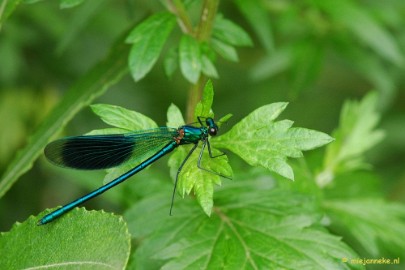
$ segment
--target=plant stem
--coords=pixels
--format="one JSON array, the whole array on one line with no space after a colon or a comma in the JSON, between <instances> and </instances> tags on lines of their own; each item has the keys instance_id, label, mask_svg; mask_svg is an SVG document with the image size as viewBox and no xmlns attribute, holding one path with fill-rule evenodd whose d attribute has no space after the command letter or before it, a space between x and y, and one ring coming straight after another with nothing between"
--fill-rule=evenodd
<instances>
[{"instance_id":1,"label":"plant stem","mask_svg":"<svg viewBox=\"0 0 405 270\"><path fill-rule=\"evenodd\" d=\"M215 17L218 9L219 0L204 0L203 4L199 23L196 29L197 29L196 33L194 37L201 42L208 41L211 35ZM189 92L188 100L187 105L187 111L186 118L187 122L194 122L194 114L195 108L197 104L201 99L204 86L206 82L206 78L204 75L200 75L200 77L196 84L191 85Z\"/></svg>"},{"instance_id":2,"label":"plant stem","mask_svg":"<svg viewBox=\"0 0 405 270\"><path fill-rule=\"evenodd\" d=\"M192 24L190 19L183 4L181 0L167 0L167 6L170 11L177 16L177 20L179 25L183 32L194 36L194 32Z\"/></svg>"}]
</instances>

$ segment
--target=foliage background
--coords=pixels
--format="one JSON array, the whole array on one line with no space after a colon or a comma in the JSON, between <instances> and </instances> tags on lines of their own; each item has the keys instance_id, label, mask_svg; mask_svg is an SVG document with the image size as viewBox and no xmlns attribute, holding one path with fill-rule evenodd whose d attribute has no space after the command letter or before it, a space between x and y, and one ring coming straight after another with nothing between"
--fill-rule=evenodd
<instances>
[{"instance_id":1,"label":"foliage background","mask_svg":"<svg viewBox=\"0 0 405 270\"><path fill-rule=\"evenodd\" d=\"M289 105L281 118L294 120L295 125L321 131L330 134L337 128L343 103L349 99L360 99L373 88L379 93L378 109L381 114L380 128L385 131L385 138L366 153L365 160L373 166L371 170L359 171L355 178L370 179L370 184L353 186L354 194L369 194L375 192L390 201L405 202L405 173L404 169L405 141L404 80L405 4L402 0L378 1L342 1L340 5L334 1L251 1L264 4L266 17L264 21L244 15L248 9L247 1L221 1L219 11L245 29L253 39L254 46L238 48L239 62L229 62L219 57L216 66L220 79L214 80L215 92L214 108L216 115L221 116L230 112L234 115L229 124L231 126L256 108L272 102L288 101ZM91 67L106 55L115 40L134 25L163 7L158 1L103 1L86 1L73 9L60 9L58 1L39 1L33 4L20 3L10 18L2 22L0 37L0 116L2 130L0 134L0 175L4 172L18 150L26 144L28 136L33 132L70 86ZM22 221L48 207L67 202L101 183L94 180L103 178L103 172L85 173L54 168L41 157L30 171L22 176L0 201L0 231L8 231L16 221ZM93 102L116 104L148 115L160 125L165 125L167 109L172 102L185 111L189 84L178 71L169 80L162 69L163 62L160 58L158 63L144 79L135 83L129 74ZM80 134L105 126L86 108L78 113L59 136ZM131 200L124 200L114 191L86 204L86 208L101 208L119 213L140 194L130 191ZM169 173L165 162L158 162L152 171L136 177L139 182L153 174L162 177ZM324 149L306 153L309 166L320 163ZM246 170L248 166L235 156L230 155L230 161L236 173ZM330 189L330 197L346 189ZM340 185L347 187L351 184L348 177ZM198 4L190 13L199 15ZM175 204L183 204L179 198Z\"/></svg>"}]
</instances>

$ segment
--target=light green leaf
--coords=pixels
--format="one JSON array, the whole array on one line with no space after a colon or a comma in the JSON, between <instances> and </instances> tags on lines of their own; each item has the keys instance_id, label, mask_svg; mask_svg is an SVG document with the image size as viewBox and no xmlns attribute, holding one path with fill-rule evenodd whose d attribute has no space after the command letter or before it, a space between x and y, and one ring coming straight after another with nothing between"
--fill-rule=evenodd
<instances>
[{"instance_id":1,"label":"light green leaf","mask_svg":"<svg viewBox=\"0 0 405 270\"><path fill-rule=\"evenodd\" d=\"M226 43L230 45L237 46L252 46L253 43L248 34L242 28L231 21L226 19L221 15L217 15L215 19L213 30L213 37Z\"/></svg>"},{"instance_id":2,"label":"light green leaf","mask_svg":"<svg viewBox=\"0 0 405 270\"><path fill-rule=\"evenodd\" d=\"M114 134L119 134L142 130L157 128L158 126L153 120L146 116L137 112L120 107L120 106L104 104L92 104L91 108L95 114L96 114L106 123L117 128L110 128L92 131L87 135ZM143 159L136 158L132 158L123 164L114 168L108 169L103 181L104 184L110 182L131 169L136 165L143 161L144 157L140 157Z\"/></svg>"},{"instance_id":3,"label":"light green leaf","mask_svg":"<svg viewBox=\"0 0 405 270\"><path fill-rule=\"evenodd\" d=\"M229 150L238 155L248 163L253 166L262 166L287 178L293 180L294 178L292 168L286 162L288 157L298 158L303 156L302 151L309 150L325 145L333 140L331 137L324 133L303 128L291 128L293 122L288 120L274 121L278 116L286 107L287 103L280 102L271 104L261 107L250 114L233 127L230 131L225 134L212 139L213 145L218 148L224 148Z\"/></svg>"},{"instance_id":4,"label":"light green leaf","mask_svg":"<svg viewBox=\"0 0 405 270\"><path fill-rule=\"evenodd\" d=\"M323 170L317 176L317 183L322 187L328 185L333 179L335 174L359 169L368 167L364 160L364 153L373 147L383 139L384 135L383 131L376 129L380 116L376 109L378 98L377 92L370 92L361 102L351 101L345 102L340 115L340 126L333 134L337 141L328 146L325 157Z\"/></svg>"},{"instance_id":5,"label":"light green leaf","mask_svg":"<svg viewBox=\"0 0 405 270\"><path fill-rule=\"evenodd\" d=\"M186 79L190 82L194 84L198 81L202 67L201 60L201 55L198 41L192 37L188 35L183 35L180 41L179 50L180 62L180 66L182 73Z\"/></svg>"},{"instance_id":6,"label":"light green leaf","mask_svg":"<svg viewBox=\"0 0 405 270\"><path fill-rule=\"evenodd\" d=\"M60 3L60 8L62 9L75 7L75 6L79 5L85 1L83 0L61 0Z\"/></svg>"},{"instance_id":7,"label":"light green leaf","mask_svg":"<svg viewBox=\"0 0 405 270\"><path fill-rule=\"evenodd\" d=\"M371 255L375 257L381 255L381 247L392 252L395 255L402 256L403 252L399 255L400 250L405 250L405 238L401 236L405 230L405 205L401 204L384 202L383 200L375 199L349 199L345 198L344 200L328 200L323 203L324 208L331 220L331 225L332 229L337 231L346 238L354 240L354 242Z\"/></svg>"},{"instance_id":8,"label":"light green leaf","mask_svg":"<svg viewBox=\"0 0 405 270\"><path fill-rule=\"evenodd\" d=\"M0 252L1 256L0 265L0 269L43 269L47 268L70 269L124 269L128 261L130 250L130 236L126 225L122 218L103 212L87 211L83 208L74 210L62 218L50 224L37 227L38 217L30 217L25 222L15 224L9 232L0 234Z\"/></svg>"},{"instance_id":9,"label":"light green leaf","mask_svg":"<svg viewBox=\"0 0 405 270\"><path fill-rule=\"evenodd\" d=\"M201 167L210 171L208 172L197 167L199 155L203 149L199 145L184 165L178 179L177 188L178 193L183 197L190 194L193 189L198 201L206 214L209 216L211 213L213 205L213 194L214 184L221 185L221 177L213 173L218 173L228 177L232 177L232 170L225 155L220 156L221 152L215 149L212 149L213 156L219 156L214 159L210 157L207 150L205 148L202 156ZM191 150L192 146L188 145L179 148L171 155L168 162L172 178L175 179L178 170L188 154Z\"/></svg>"},{"instance_id":10,"label":"light green leaf","mask_svg":"<svg viewBox=\"0 0 405 270\"><path fill-rule=\"evenodd\" d=\"M119 39L107 57L102 61L98 63L86 74L70 88L59 105L55 106L55 109L30 138L26 147L17 153L16 158L12 161L4 174L0 183L0 198L12 186L17 179L31 167L34 160L41 154L43 149L52 137L61 130L78 111L89 104L93 100L102 94L112 85L121 79L127 72L126 57L127 59L128 49L123 43L123 39Z\"/></svg>"},{"instance_id":11,"label":"light green leaf","mask_svg":"<svg viewBox=\"0 0 405 270\"><path fill-rule=\"evenodd\" d=\"M127 43L133 43L129 57L129 66L133 77L137 82L141 79L150 71L157 60L166 41L176 22L176 17L172 14L168 12L161 12L153 15L137 26L134 29L129 35L126 40Z\"/></svg>"},{"instance_id":12,"label":"light green leaf","mask_svg":"<svg viewBox=\"0 0 405 270\"><path fill-rule=\"evenodd\" d=\"M194 115L194 119L197 121L198 117L214 117L214 113L211 109L213 102L214 94L212 81L208 80L203 90L202 96L202 100L198 103L197 103Z\"/></svg>"},{"instance_id":13,"label":"light green leaf","mask_svg":"<svg viewBox=\"0 0 405 270\"><path fill-rule=\"evenodd\" d=\"M210 42L210 43L215 51L222 57L227 60L234 62L237 62L239 59L236 50L233 46L227 44L219 40L212 38Z\"/></svg>"},{"instance_id":14,"label":"light green leaf","mask_svg":"<svg viewBox=\"0 0 405 270\"><path fill-rule=\"evenodd\" d=\"M124 108L119 106L106 104L94 104L90 106L94 113L100 117L102 121L109 125L122 129L129 131L143 130L148 129L157 128L158 126L153 120L146 116L140 113L130 110Z\"/></svg>"},{"instance_id":15,"label":"light green leaf","mask_svg":"<svg viewBox=\"0 0 405 270\"><path fill-rule=\"evenodd\" d=\"M207 77L212 78L218 78L219 76L214 64L213 63L207 56L203 55L202 56L201 60L202 62L202 71Z\"/></svg>"},{"instance_id":16,"label":"light green leaf","mask_svg":"<svg viewBox=\"0 0 405 270\"><path fill-rule=\"evenodd\" d=\"M167 116L168 121L167 122L167 126L170 127L176 128L181 126L185 124L185 123L184 119L180 110L176 105L172 104L171 104L168 109Z\"/></svg>"},{"instance_id":17,"label":"light green leaf","mask_svg":"<svg viewBox=\"0 0 405 270\"><path fill-rule=\"evenodd\" d=\"M137 269L142 266L155 269L294 269L365 269L361 266L343 263L341 258L358 258L355 253L337 237L330 234L319 226L320 217L315 211L316 207L313 201L304 196L273 189L268 181L262 181L263 176L256 179L240 179L236 182L231 182L216 192L215 205L210 219L200 213L194 200L187 199L176 203L173 216L168 217L167 212L171 201L160 194L148 198L136 204L125 214L130 230L135 237L143 240L132 258L133 267Z\"/></svg>"}]
</instances>

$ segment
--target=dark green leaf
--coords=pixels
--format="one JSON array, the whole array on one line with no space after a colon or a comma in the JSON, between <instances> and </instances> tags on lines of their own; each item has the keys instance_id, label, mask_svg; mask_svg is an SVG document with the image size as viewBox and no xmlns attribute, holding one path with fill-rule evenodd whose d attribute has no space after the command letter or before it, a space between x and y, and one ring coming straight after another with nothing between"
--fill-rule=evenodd
<instances>
[{"instance_id":1,"label":"dark green leaf","mask_svg":"<svg viewBox=\"0 0 405 270\"><path fill-rule=\"evenodd\" d=\"M188 35L183 35L180 42L179 50L180 62L180 66L182 73L186 79L190 82L195 84L198 81L202 67L201 60L201 55L198 41L192 37Z\"/></svg>"},{"instance_id":2,"label":"dark green leaf","mask_svg":"<svg viewBox=\"0 0 405 270\"><path fill-rule=\"evenodd\" d=\"M324 202L324 207L328 215L331 219L331 227L347 238L352 239L372 256L378 256L381 252L382 246L396 255L403 255L403 253L398 253L399 250L405 250L405 238L401 237L405 229L405 204L390 203L377 199L346 199L342 200L328 200Z\"/></svg>"},{"instance_id":3,"label":"dark green leaf","mask_svg":"<svg viewBox=\"0 0 405 270\"><path fill-rule=\"evenodd\" d=\"M76 209L62 218L50 224L41 226L37 226L38 217L30 217L25 222L15 224L9 232L0 234L0 252L1 256L0 265L0 269L39 269L43 268L72 269L124 269L128 261L130 249L130 236L126 225L122 218L104 212L88 211L82 209Z\"/></svg>"},{"instance_id":4,"label":"dark green leaf","mask_svg":"<svg viewBox=\"0 0 405 270\"><path fill-rule=\"evenodd\" d=\"M278 74L290 68L293 63L294 56L293 55L293 51L287 45L271 54L264 57L254 66L250 72L252 79L257 80L263 80Z\"/></svg>"},{"instance_id":5,"label":"dark green leaf","mask_svg":"<svg viewBox=\"0 0 405 270\"><path fill-rule=\"evenodd\" d=\"M22 1L23 0L3 0L0 4L0 29L7 18L13 13L16 8Z\"/></svg>"},{"instance_id":6,"label":"dark green leaf","mask_svg":"<svg viewBox=\"0 0 405 270\"><path fill-rule=\"evenodd\" d=\"M221 15L216 15L212 36L213 34L213 37L226 43L235 46L252 46L253 43L249 36L242 28L231 21L226 19Z\"/></svg>"},{"instance_id":7,"label":"dark green leaf","mask_svg":"<svg viewBox=\"0 0 405 270\"><path fill-rule=\"evenodd\" d=\"M274 121L282 111L286 108L287 104L280 102L260 107L243 119L225 134L212 139L214 146L231 150L233 152L238 155L251 165L256 166L260 165L285 177L294 180L294 175L292 169L287 163L287 157L298 158L303 156L302 151L309 150L325 145L333 140L330 136L321 132L302 128L291 128L293 122L288 120Z\"/></svg>"},{"instance_id":8,"label":"dark green leaf","mask_svg":"<svg viewBox=\"0 0 405 270\"><path fill-rule=\"evenodd\" d=\"M168 12L161 12L153 15L137 26L134 29L129 35L126 40L127 43L133 43L129 57L129 66L133 77L137 82L141 79L150 71L157 60L166 41L176 22L176 17L172 14Z\"/></svg>"},{"instance_id":9,"label":"dark green leaf","mask_svg":"<svg viewBox=\"0 0 405 270\"><path fill-rule=\"evenodd\" d=\"M256 33L260 41L266 50L269 52L274 50L274 39L272 35L271 21L267 11L262 1L258 0L235 0L236 3L240 11L245 17Z\"/></svg>"},{"instance_id":10,"label":"dark green leaf","mask_svg":"<svg viewBox=\"0 0 405 270\"><path fill-rule=\"evenodd\" d=\"M376 20L371 17L364 8L359 7L353 1L343 0L337 1L329 0L327 1L317 1L317 2L325 12L329 13L336 21L336 22L345 26L366 45L371 48L382 57L396 65L402 67L404 63L404 57L394 37L385 29L381 27Z\"/></svg>"},{"instance_id":11,"label":"dark green leaf","mask_svg":"<svg viewBox=\"0 0 405 270\"><path fill-rule=\"evenodd\" d=\"M176 203L173 216L169 217L167 213L170 201L163 194L150 197L133 206L125 215L134 237L143 239L132 259L135 268L176 269L363 269L362 266L342 263L342 258L358 258L355 253L337 237L320 228L318 215L314 211L316 207L313 201L304 196L273 189L269 180L262 177L243 180L238 177L238 182L230 182L222 189L216 192L215 206L212 216L208 218L199 212L194 201L187 199Z\"/></svg>"},{"instance_id":12,"label":"dark green leaf","mask_svg":"<svg viewBox=\"0 0 405 270\"><path fill-rule=\"evenodd\" d=\"M17 179L31 167L34 160L41 154L43 149L51 138L64 127L69 120L81 109L86 106L94 99L106 91L109 87L117 82L121 77L127 73L126 59L128 52L128 46L124 45L121 38L110 52L106 59L97 64L77 82L72 86L58 106L56 106L54 110L31 137L26 147L19 152L2 177L0 184L0 197L12 186Z\"/></svg>"}]
</instances>

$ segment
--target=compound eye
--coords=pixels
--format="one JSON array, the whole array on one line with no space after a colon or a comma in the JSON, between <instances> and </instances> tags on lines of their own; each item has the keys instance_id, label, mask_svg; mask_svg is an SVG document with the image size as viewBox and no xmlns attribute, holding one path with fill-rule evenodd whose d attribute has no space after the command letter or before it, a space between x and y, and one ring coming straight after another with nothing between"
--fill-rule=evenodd
<instances>
[{"instance_id":1,"label":"compound eye","mask_svg":"<svg viewBox=\"0 0 405 270\"><path fill-rule=\"evenodd\" d=\"M214 136L217 134L217 128L211 127L211 129L210 127L208 131L209 135Z\"/></svg>"}]
</instances>

